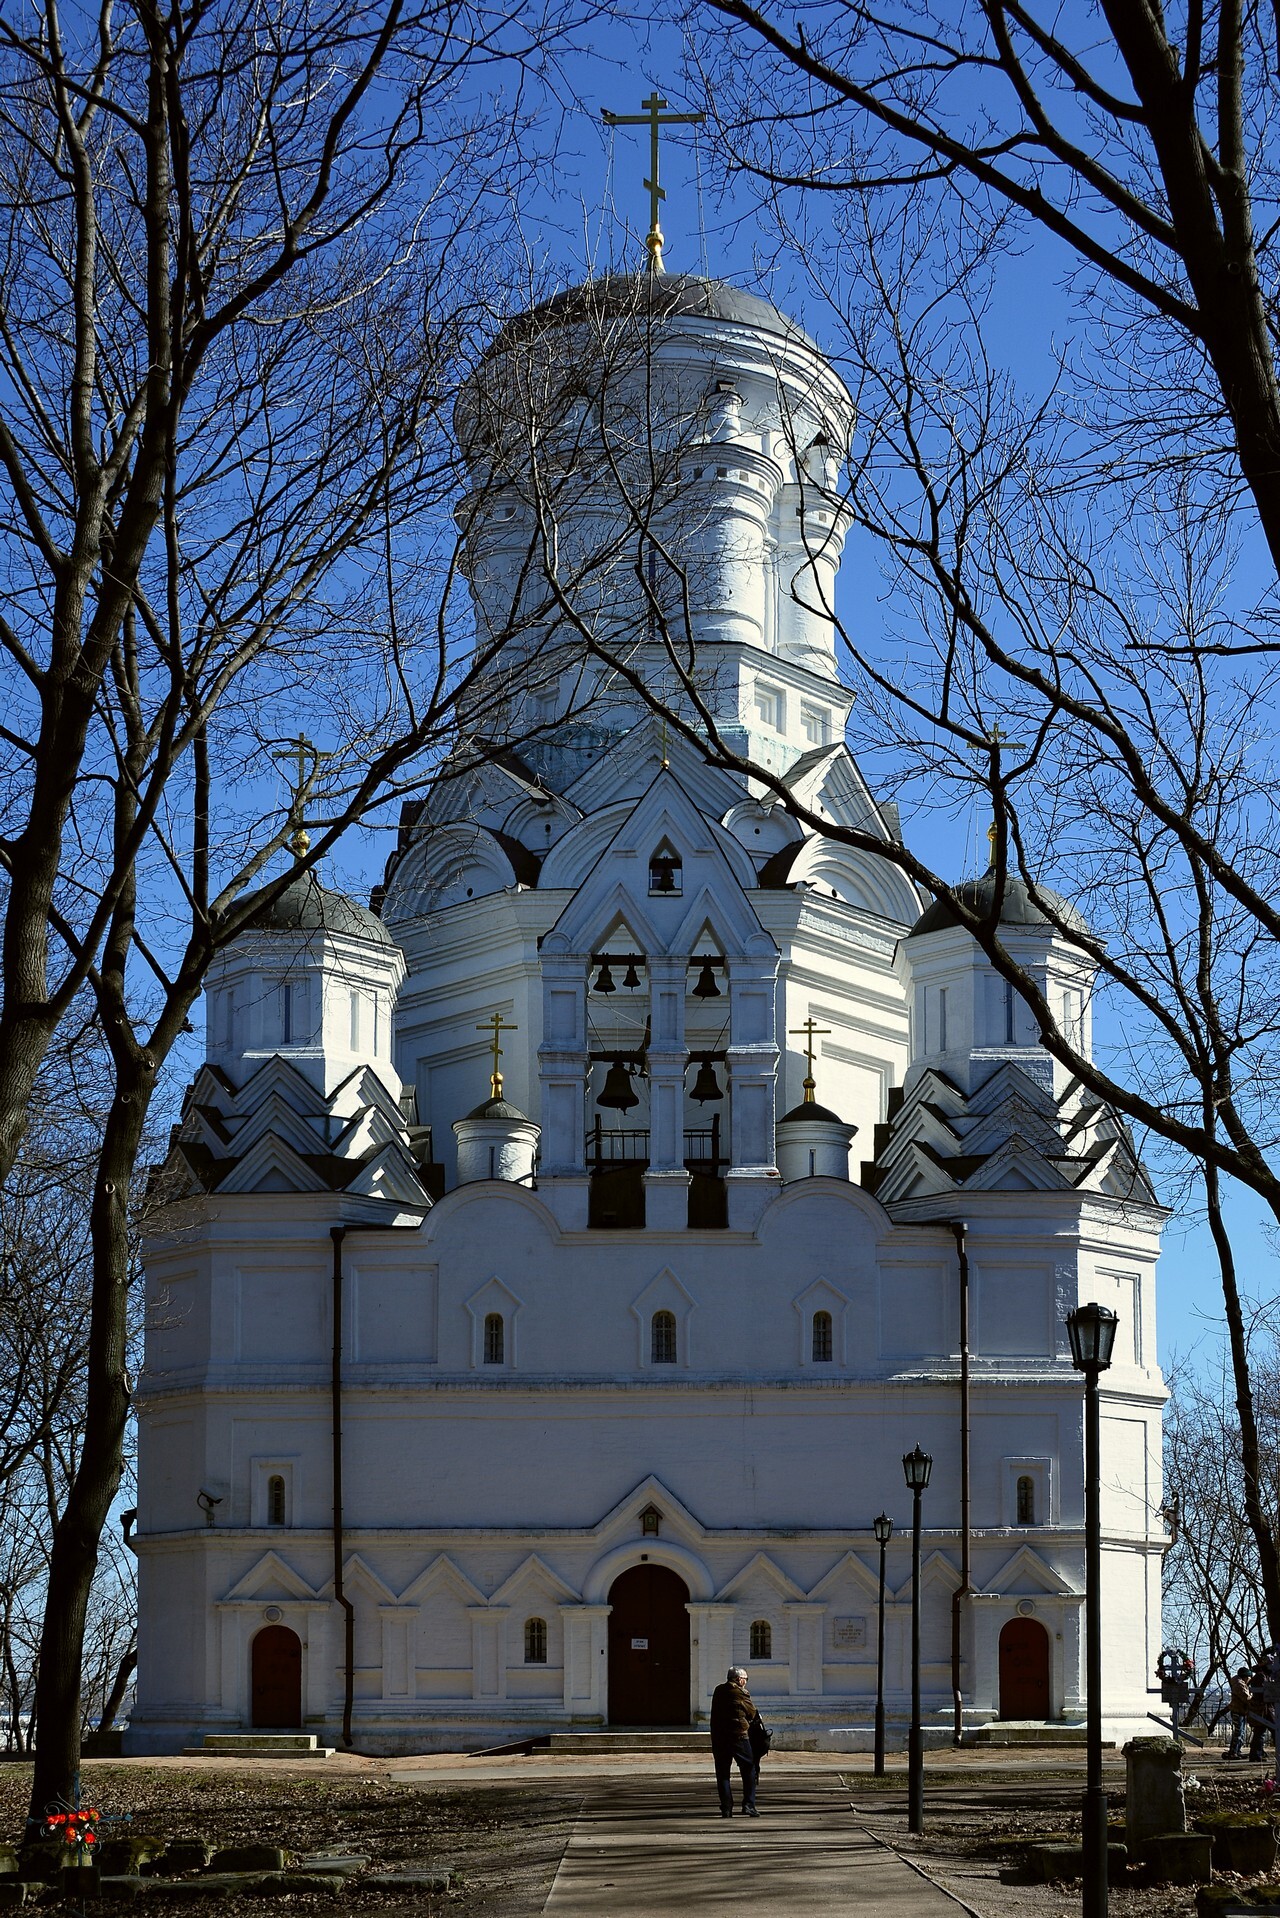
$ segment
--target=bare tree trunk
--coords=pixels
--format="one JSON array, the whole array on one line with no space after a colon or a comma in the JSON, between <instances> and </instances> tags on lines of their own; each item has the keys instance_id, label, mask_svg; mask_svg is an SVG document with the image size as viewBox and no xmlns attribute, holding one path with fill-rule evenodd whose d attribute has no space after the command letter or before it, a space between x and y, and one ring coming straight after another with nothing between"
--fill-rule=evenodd
<instances>
[{"instance_id":1,"label":"bare tree trunk","mask_svg":"<svg viewBox=\"0 0 1280 1918\"><path fill-rule=\"evenodd\" d=\"M1219 1179L1215 1168L1207 1165L1204 1172L1210 1229L1218 1256L1229 1339L1229 1349L1239 1425L1245 1514L1256 1543L1270 1643L1280 1642L1280 1563L1276 1541L1261 1498L1261 1452L1255 1409L1246 1333L1231 1242L1222 1214Z\"/></svg>"},{"instance_id":2,"label":"bare tree trunk","mask_svg":"<svg viewBox=\"0 0 1280 1918\"><path fill-rule=\"evenodd\" d=\"M85 1426L78 1469L53 1536L34 1705L40 1729L31 1791L30 1816L39 1817L54 1798L71 1796L79 1767L80 1703L84 1629L101 1534L120 1483L130 1395L127 1373L128 1297L130 1266L127 1208L131 1175L137 1158L147 1107L142 1071L117 1056L118 1080L107 1121L91 1209L93 1281Z\"/></svg>"},{"instance_id":3,"label":"bare tree trunk","mask_svg":"<svg viewBox=\"0 0 1280 1918\"><path fill-rule=\"evenodd\" d=\"M119 1662L101 1712L100 1727L104 1730L110 1730L119 1711L137 1664L137 1640L135 1632L126 1651Z\"/></svg>"}]
</instances>

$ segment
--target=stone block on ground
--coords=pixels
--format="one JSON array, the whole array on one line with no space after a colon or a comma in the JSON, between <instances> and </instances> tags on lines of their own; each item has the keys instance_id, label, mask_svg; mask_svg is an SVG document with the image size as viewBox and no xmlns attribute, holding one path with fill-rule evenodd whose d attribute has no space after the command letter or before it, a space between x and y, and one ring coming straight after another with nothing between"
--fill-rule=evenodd
<instances>
[{"instance_id":1,"label":"stone block on ground","mask_svg":"<svg viewBox=\"0 0 1280 1918\"><path fill-rule=\"evenodd\" d=\"M348 1875L366 1868L371 1862L370 1855L322 1852L298 1854L294 1861L294 1868L302 1871Z\"/></svg>"},{"instance_id":2,"label":"stone block on ground","mask_svg":"<svg viewBox=\"0 0 1280 1918\"><path fill-rule=\"evenodd\" d=\"M1212 1841L1207 1835L1196 1832L1177 1831L1148 1838L1138 1851L1148 1882L1162 1884L1204 1884L1210 1880Z\"/></svg>"},{"instance_id":3,"label":"stone block on ground","mask_svg":"<svg viewBox=\"0 0 1280 1918\"><path fill-rule=\"evenodd\" d=\"M228 1873L282 1870L287 1862L286 1852L281 1847L259 1843L223 1847L215 1852L209 1864L211 1872Z\"/></svg>"},{"instance_id":4,"label":"stone block on ground","mask_svg":"<svg viewBox=\"0 0 1280 1918\"><path fill-rule=\"evenodd\" d=\"M1079 1840L1062 1840L1039 1843L1028 1848L1026 1860L1027 1875L1037 1882L1052 1882L1056 1880L1079 1879L1083 1874L1083 1846ZM1125 1869L1128 1859L1127 1847L1119 1843L1109 1843L1107 1847L1109 1882L1115 1882Z\"/></svg>"},{"instance_id":5,"label":"stone block on ground","mask_svg":"<svg viewBox=\"0 0 1280 1918\"><path fill-rule=\"evenodd\" d=\"M304 1894L337 1897L346 1892L347 1878L340 1873L290 1870L279 1876L262 1880L258 1887L258 1895L281 1896Z\"/></svg>"},{"instance_id":6,"label":"stone block on ground","mask_svg":"<svg viewBox=\"0 0 1280 1918\"><path fill-rule=\"evenodd\" d=\"M213 1854L214 1847L211 1841L201 1834L169 1839L162 1854L154 1863L154 1871L159 1875L177 1875L193 1871L203 1871Z\"/></svg>"},{"instance_id":7,"label":"stone block on ground","mask_svg":"<svg viewBox=\"0 0 1280 1918\"><path fill-rule=\"evenodd\" d=\"M18 1857L18 1872L21 1879L28 1882L54 1882L63 1866L65 1848L59 1839L31 1839L22 1845Z\"/></svg>"},{"instance_id":8,"label":"stone block on ground","mask_svg":"<svg viewBox=\"0 0 1280 1918\"><path fill-rule=\"evenodd\" d=\"M1268 1909L1275 1911L1280 1905L1280 1887L1240 1887L1213 1884L1200 1886L1196 1894L1196 1918L1233 1918L1236 1913L1254 1913Z\"/></svg>"},{"instance_id":9,"label":"stone block on ground","mask_svg":"<svg viewBox=\"0 0 1280 1918\"><path fill-rule=\"evenodd\" d=\"M106 1901L120 1903L133 1902L148 1886L148 1881L138 1874L122 1874L118 1875L103 1875L100 1881L100 1896Z\"/></svg>"},{"instance_id":10,"label":"stone block on ground","mask_svg":"<svg viewBox=\"0 0 1280 1918\"><path fill-rule=\"evenodd\" d=\"M149 1865L163 1853L167 1842L163 1836L144 1832L132 1832L104 1838L96 1849L95 1856L101 1874L114 1877L137 1876L143 1866Z\"/></svg>"},{"instance_id":11,"label":"stone block on ground","mask_svg":"<svg viewBox=\"0 0 1280 1918\"><path fill-rule=\"evenodd\" d=\"M1163 1835L1186 1832L1186 1818L1180 1749L1176 1740L1166 1737L1133 1739L1123 1747L1126 1763L1126 1836L1131 1852L1136 1853L1147 1840Z\"/></svg>"},{"instance_id":12,"label":"stone block on ground","mask_svg":"<svg viewBox=\"0 0 1280 1918\"><path fill-rule=\"evenodd\" d=\"M10 1844L0 1842L0 1876L14 1876L18 1875L19 1861L17 1848Z\"/></svg>"},{"instance_id":13,"label":"stone block on ground","mask_svg":"<svg viewBox=\"0 0 1280 1918\"><path fill-rule=\"evenodd\" d=\"M1277 1853L1277 1838L1275 1829L1267 1815L1225 1812L1205 1815L1194 1820L1194 1829L1212 1839L1212 1861L1215 1869L1250 1876L1269 1872L1275 1864Z\"/></svg>"},{"instance_id":14,"label":"stone block on ground","mask_svg":"<svg viewBox=\"0 0 1280 1918\"><path fill-rule=\"evenodd\" d=\"M406 1868L380 1873L363 1881L367 1887L374 1889L384 1886L439 1891L448 1890L454 1884L455 1874L452 1869L436 1868Z\"/></svg>"}]
</instances>

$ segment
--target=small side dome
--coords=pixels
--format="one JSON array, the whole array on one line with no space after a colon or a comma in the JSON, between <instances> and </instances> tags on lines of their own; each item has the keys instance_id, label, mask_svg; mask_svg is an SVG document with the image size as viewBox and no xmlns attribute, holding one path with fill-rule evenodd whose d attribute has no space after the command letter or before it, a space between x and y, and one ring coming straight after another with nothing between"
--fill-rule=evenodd
<instances>
[{"instance_id":1,"label":"small side dome","mask_svg":"<svg viewBox=\"0 0 1280 1918\"><path fill-rule=\"evenodd\" d=\"M488 1099L464 1116L466 1121L481 1120L508 1120L528 1125L532 1123L528 1116L513 1104L501 1097Z\"/></svg>"},{"instance_id":2,"label":"small side dome","mask_svg":"<svg viewBox=\"0 0 1280 1918\"><path fill-rule=\"evenodd\" d=\"M845 1123L838 1115L828 1108L813 1102L802 1102L794 1107L777 1121L779 1125L810 1122L841 1125Z\"/></svg>"},{"instance_id":3,"label":"small side dome","mask_svg":"<svg viewBox=\"0 0 1280 1918\"><path fill-rule=\"evenodd\" d=\"M1006 877L999 923L1003 925L1050 926L1051 922L1031 896L1025 881L1018 875L1010 874ZM936 899L910 928L909 939L957 926L960 922L950 900ZM989 913L996 886L996 874L989 869L981 878L965 882L955 889L958 899L978 913ZM1069 929L1075 932L1088 932L1089 928L1084 916L1059 894L1042 885L1037 889Z\"/></svg>"},{"instance_id":4,"label":"small side dome","mask_svg":"<svg viewBox=\"0 0 1280 1918\"><path fill-rule=\"evenodd\" d=\"M375 914L342 893L328 890L321 886L314 873L309 871L296 877L277 898L263 905L250 922L252 931L304 931L323 930L387 946L395 943L387 929Z\"/></svg>"}]
</instances>

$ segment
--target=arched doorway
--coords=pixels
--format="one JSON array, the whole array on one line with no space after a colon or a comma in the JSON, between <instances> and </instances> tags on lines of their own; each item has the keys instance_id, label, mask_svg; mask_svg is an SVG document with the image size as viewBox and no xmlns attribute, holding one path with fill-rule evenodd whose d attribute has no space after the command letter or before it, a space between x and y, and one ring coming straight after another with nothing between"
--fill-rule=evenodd
<instances>
[{"instance_id":1,"label":"arched doorway","mask_svg":"<svg viewBox=\"0 0 1280 1918\"><path fill-rule=\"evenodd\" d=\"M273 1624L264 1627L254 1637L251 1647L251 1723L254 1728L297 1729L302 1723L301 1687L301 1642L297 1634L286 1626Z\"/></svg>"},{"instance_id":2,"label":"arched doorway","mask_svg":"<svg viewBox=\"0 0 1280 1918\"><path fill-rule=\"evenodd\" d=\"M688 1726L690 1714L690 1630L687 1610L688 1588L676 1573L658 1564L642 1563L622 1573L611 1586L607 1597L612 1609L608 1622L608 1699L610 1724L632 1726Z\"/></svg>"},{"instance_id":3,"label":"arched doorway","mask_svg":"<svg viewBox=\"0 0 1280 1918\"><path fill-rule=\"evenodd\" d=\"M1050 1715L1049 1637L1045 1628L1035 1618L1019 1617L1006 1622L999 1637L999 1713L1002 1720L1046 1720Z\"/></svg>"}]
</instances>

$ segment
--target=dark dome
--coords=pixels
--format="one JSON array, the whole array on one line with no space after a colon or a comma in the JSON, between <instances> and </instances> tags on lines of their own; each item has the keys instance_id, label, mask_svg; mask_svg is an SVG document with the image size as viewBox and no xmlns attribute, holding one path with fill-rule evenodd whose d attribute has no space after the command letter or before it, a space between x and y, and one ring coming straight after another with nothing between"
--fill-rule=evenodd
<instances>
[{"instance_id":1,"label":"dark dome","mask_svg":"<svg viewBox=\"0 0 1280 1918\"><path fill-rule=\"evenodd\" d=\"M311 871L294 879L275 900L262 906L251 921L252 930L307 931L324 930L387 946L395 943L387 929L376 915L344 894L324 889Z\"/></svg>"},{"instance_id":2,"label":"dark dome","mask_svg":"<svg viewBox=\"0 0 1280 1918\"><path fill-rule=\"evenodd\" d=\"M654 274L644 271L634 274L616 273L564 290L507 323L498 338L500 346L526 336L548 322L567 324L646 312L660 318L676 316L726 321L747 325L814 348L814 343L796 324L765 299L723 281L690 274Z\"/></svg>"},{"instance_id":3,"label":"dark dome","mask_svg":"<svg viewBox=\"0 0 1280 1918\"><path fill-rule=\"evenodd\" d=\"M800 1122L823 1122L843 1125L847 1123L831 1110L818 1103L800 1103L777 1121L779 1125Z\"/></svg>"},{"instance_id":4,"label":"dark dome","mask_svg":"<svg viewBox=\"0 0 1280 1918\"><path fill-rule=\"evenodd\" d=\"M1047 926L1052 923L1031 897L1025 880L1010 873L1006 877L999 924L1004 925ZM949 901L939 898L931 904L916 922L907 936L913 938L955 926L960 923ZM989 912L996 885L996 875L990 869L981 878L965 882L956 889L957 897L977 913ZM1039 885L1037 889L1071 931L1088 932L1087 922L1077 909L1050 888Z\"/></svg>"},{"instance_id":5,"label":"dark dome","mask_svg":"<svg viewBox=\"0 0 1280 1918\"><path fill-rule=\"evenodd\" d=\"M467 1120L513 1120L525 1124L531 1123L527 1115L504 1098L491 1098L464 1115Z\"/></svg>"}]
</instances>

